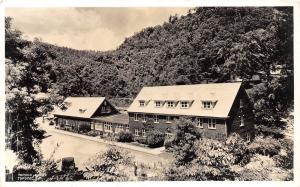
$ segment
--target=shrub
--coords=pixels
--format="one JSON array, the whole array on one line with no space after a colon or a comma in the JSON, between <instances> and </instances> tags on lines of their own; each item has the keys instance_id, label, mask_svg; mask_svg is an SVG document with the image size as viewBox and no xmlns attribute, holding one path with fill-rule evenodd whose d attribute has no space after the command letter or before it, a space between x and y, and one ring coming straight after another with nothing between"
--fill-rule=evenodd
<instances>
[{"instance_id":1,"label":"shrub","mask_svg":"<svg viewBox=\"0 0 300 187\"><path fill-rule=\"evenodd\" d=\"M164 133L157 131L150 131L147 135L146 142L147 140L147 145L152 148L160 147L164 145L165 135Z\"/></svg>"},{"instance_id":2,"label":"shrub","mask_svg":"<svg viewBox=\"0 0 300 187\"><path fill-rule=\"evenodd\" d=\"M88 171L83 174L83 175L86 180L107 181L105 182L112 181L125 181L129 180L129 177L134 174L129 170L128 169L132 167L133 163L133 157L126 151L122 149L118 148L114 146L109 147L104 153L98 153L93 157L88 160L86 164L86 168L88 168Z\"/></svg>"},{"instance_id":3,"label":"shrub","mask_svg":"<svg viewBox=\"0 0 300 187\"><path fill-rule=\"evenodd\" d=\"M123 131L119 133L116 139L117 139L118 142L132 142L133 141L133 137L132 133L128 132L125 132Z\"/></svg>"},{"instance_id":4,"label":"shrub","mask_svg":"<svg viewBox=\"0 0 300 187\"><path fill-rule=\"evenodd\" d=\"M275 155L278 155L281 149L281 145L279 141L269 136L265 137L261 136L257 136L254 140L249 146L248 148L249 148L250 153L255 154L260 154L265 156L269 156L271 157Z\"/></svg>"},{"instance_id":5,"label":"shrub","mask_svg":"<svg viewBox=\"0 0 300 187\"><path fill-rule=\"evenodd\" d=\"M94 137L98 135L98 133L94 131L90 131L86 133L86 135Z\"/></svg>"}]
</instances>

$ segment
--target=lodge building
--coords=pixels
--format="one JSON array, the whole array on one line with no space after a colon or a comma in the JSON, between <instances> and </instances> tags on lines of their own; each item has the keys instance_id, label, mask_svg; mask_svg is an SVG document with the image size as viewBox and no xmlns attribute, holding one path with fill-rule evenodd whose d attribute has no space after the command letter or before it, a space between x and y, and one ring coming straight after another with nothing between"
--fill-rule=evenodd
<instances>
[{"instance_id":1,"label":"lodge building","mask_svg":"<svg viewBox=\"0 0 300 187\"><path fill-rule=\"evenodd\" d=\"M128 109L130 128L134 129L134 133L138 136L144 134L144 130L148 124L154 124L156 128L168 133L173 133L176 127L174 123L175 120L182 116L190 119L196 122L196 125L202 133L204 137L221 139L228 137L229 134L234 132L249 140L254 137L254 116L249 98L241 82L237 82L233 83L217 83L207 84L187 85L165 86L143 87L131 105Z\"/></svg>"},{"instance_id":2,"label":"lodge building","mask_svg":"<svg viewBox=\"0 0 300 187\"><path fill-rule=\"evenodd\" d=\"M152 125L159 130L168 134L173 134L176 128L175 120L181 117L189 118L195 122L196 126L202 133L204 137L220 139L224 139L230 134L234 132L239 134L247 140L251 140L254 136L254 116L249 98L240 81L233 83L220 83L187 85L163 86L144 87L139 93L125 113L119 111L109 102L103 97L69 97L64 101L69 105L65 111L61 111L54 114L58 125L62 127L78 131L91 130L101 133L108 134L116 134L122 131L130 132L137 137L146 137L147 131L147 125Z\"/></svg>"}]
</instances>

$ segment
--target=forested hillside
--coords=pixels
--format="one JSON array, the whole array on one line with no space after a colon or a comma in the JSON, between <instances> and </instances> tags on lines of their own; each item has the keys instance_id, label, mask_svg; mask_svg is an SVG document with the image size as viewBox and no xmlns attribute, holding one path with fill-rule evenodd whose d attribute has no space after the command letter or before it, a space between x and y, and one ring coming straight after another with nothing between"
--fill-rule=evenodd
<instances>
[{"instance_id":1,"label":"forested hillside","mask_svg":"<svg viewBox=\"0 0 300 187\"><path fill-rule=\"evenodd\" d=\"M49 45L41 43L47 51L51 51L54 57L55 80L62 95L100 95L112 97L128 97L135 96L143 86L148 85L191 84L199 83L204 79L220 82L228 80L230 74L239 75L243 78L248 78L259 71L263 71L267 74L275 65L282 64L286 70L293 70L293 39L292 8L197 8L192 10L185 16L180 17L172 16L162 25L146 28L129 38L126 38L123 44L113 51L105 52L81 51Z\"/></svg>"}]
</instances>

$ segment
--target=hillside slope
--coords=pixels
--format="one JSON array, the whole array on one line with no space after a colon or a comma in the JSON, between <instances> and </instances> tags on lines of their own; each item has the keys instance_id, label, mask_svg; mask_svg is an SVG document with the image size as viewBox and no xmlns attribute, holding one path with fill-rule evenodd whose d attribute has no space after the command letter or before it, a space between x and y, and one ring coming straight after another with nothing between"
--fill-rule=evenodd
<instances>
[{"instance_id":1,"label":"hillside slope","mask_svg":"<svg viewBox=\"0 0 300 187\"><path fill-rule=\"evenodd\" d=\"M162 25L146 28L125 40L116 50L107 52L81 51L49 45L47 51L52 51L54 55L56 78L55 80L61 95L97 95L119 97L131 97L136 95L143 86L148 85L193 84L202 82L205 78L218 82L224 82L230 78L230 74L239 75L243 78L250 77L259 71L267 73L278 64L284 65L285 70L293 70L292 56L293 48L293 39L292 8L275 8L269 7L267 8L200 8L192 9L185 17L170 16L169 20Z\"/></svg>"}]
</instances>

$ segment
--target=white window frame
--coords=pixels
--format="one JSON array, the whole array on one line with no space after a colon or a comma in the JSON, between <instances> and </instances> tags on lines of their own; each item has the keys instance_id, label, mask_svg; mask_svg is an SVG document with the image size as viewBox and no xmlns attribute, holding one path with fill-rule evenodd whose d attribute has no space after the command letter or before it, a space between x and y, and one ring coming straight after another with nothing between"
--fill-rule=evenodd
<instances>
[{"instance_id":1,"label":"white window frame","mask_svg":"<svg viewBox=\"0 0 300 187\"><path fill-rule=\"evenodd\" d=\"M181 101L180 104L181 108L189 108L189 102L187 101Z\"/></svg>"},{"instance_id":2,"label":"white window frame","mask_svg":"<svg viewBox=\"0 0 300 187\"><path fill-rule=\"evenodd\" d=\"M134 113L134 121L139 121L139 117L137 113Z\"/></svg>"},{"instance_id":3,"label":"white window frame","mask_svg":"<svg viewBox=\"0 0 300 187\"><path fill-rule=\"evenodd\" d=\"M112 132L112 124L108 122L104 122L104 130L108 132Z\"/></svg>"},{"instance_id":4,"label":"white window frame","mask_svg":"<svg viewBox=\"0 0 300 187\"><path fill-rule=\"evenodd\" d=\"M244 127L245 126L244 121L244 116L242 114L240 117L240 127Z\"/></svg>"},{"instance_id":5,"label":"white window frame","mask_svg":"<svg viewBox=\"0 0 300 187\"><path fill-rule=\"evenodd\" d=\"M140 107L145 107L146 106L146 102L144 100L140 100L139 103Z\"/></svg>"},{"instance_id":6,"label":"white window frame","mask_svg":"<svg viewBox=\"0 0 300 187\"><path fill-rule=\"evenodd\" d=\"M131 131L130 130L128 123L125 127L125 131L127 132Z\"/></svg>"},{"instance_id":7,"label":"white window frame","mask_svg":"<svg viewBox=\"0 0 300 187\"><path fill-rule=\"evenodd\" d=\"M162 101L155 101L155 107L159 108L162 107Z\"/></svg>"},{"instance_id":8,"label":"white window frame","mask_svg":"<svg viewBox=\"0 0 300 187\"><path fill-rule=\"evenodd\" d=\"M141 133L142 137L146 137L146 134L145 129L142 129Z\"/></svg>"},{"instance_id":9,"label":"white window frame","mask_svg":"<svg viewBox=\"0 0 300 187\"><path fill-rule=\"evenodd\" d=\"M244 108L244 103L242 99L240 99L240 108Z\"/></svg>"},{"instance_id":10,"label":"white window frame","mask_svg":"<svg viewBox=\"0 0 300 187\"><path fill-rule=\"evenodd\" d=\"M207 109L212 109L213 107L213 102L211 101L202 101L202 108Z\"/></svg>"},{"instance_id":11,"label":"white window frame","mask_svg":"<svg viewBox=\"0 0 300 187\"><path fill-rule=\"evenodd\" d=\"M146 114L142 114L142 122L146 123L145 122L147 121L147 117Z\"/></svg>"},{"instance_id":12,"label":"white window frame","mask_svg":"<svg viewBox=\"0 0 300 187\"><path fill-rule=\"evenodd\" d=\"M171 116L166 116L166 123L172 123L171 118Z\"/></svg>"},{"instance_id":13,"label":"white window frame","mask_svg":"<svg viewBox=\"0 0 300 187\"><path fill-rule=\"evenodd\" d=\"M251 137L249 133L246 133L246 141L249 142L251 141Z\"/></svg>"},{"instance_id":14,"label":"white window frame","mask_svg":"<svg viewBox=\"0 0 300 187\"><path fill-rule=\"evenodd\" d=\"M159 123L158 119L158 115L153 115L154 121L154 123Z\"/></svg>"},{"instance_id":15,"label":"white window frame","mask_svg":"<svg viewBox=\"0 0 300 187\"><path fill-rule=\"evenodd\" d=\"M199 128L204 128L204 118L203 118L198 117L197 119L196 117L197 124L195 125Z\"/></svg>"},{"instance_id":16,"label":"white window frame","mask_svg":"<svg viewBox=\"0 0 300 187\"><path fill-rule=\"evenodd\" d=\"M216 129L216 119L209 118L207 119L208 121L208 129Z\"/></svg>"},{"instance_id":17,"label":"white window frame","mask_svg":"<svg viewBox=\"0 0 300 187\"><path fill-rule=\"evenodd\" d=\"M173 101L167 101L167 107L170 108L174 108L175 106L175 102Z\"/></svg>"},{"instance_id":18,"label":"white window frame","mask_svg":"<svg viewBox=\"0 0 300 187\"><path fill-rule=\"evenodd\" d=\"M135 129L135 136L139 136L139 129Z\"/></svg>"}]
</instances>

